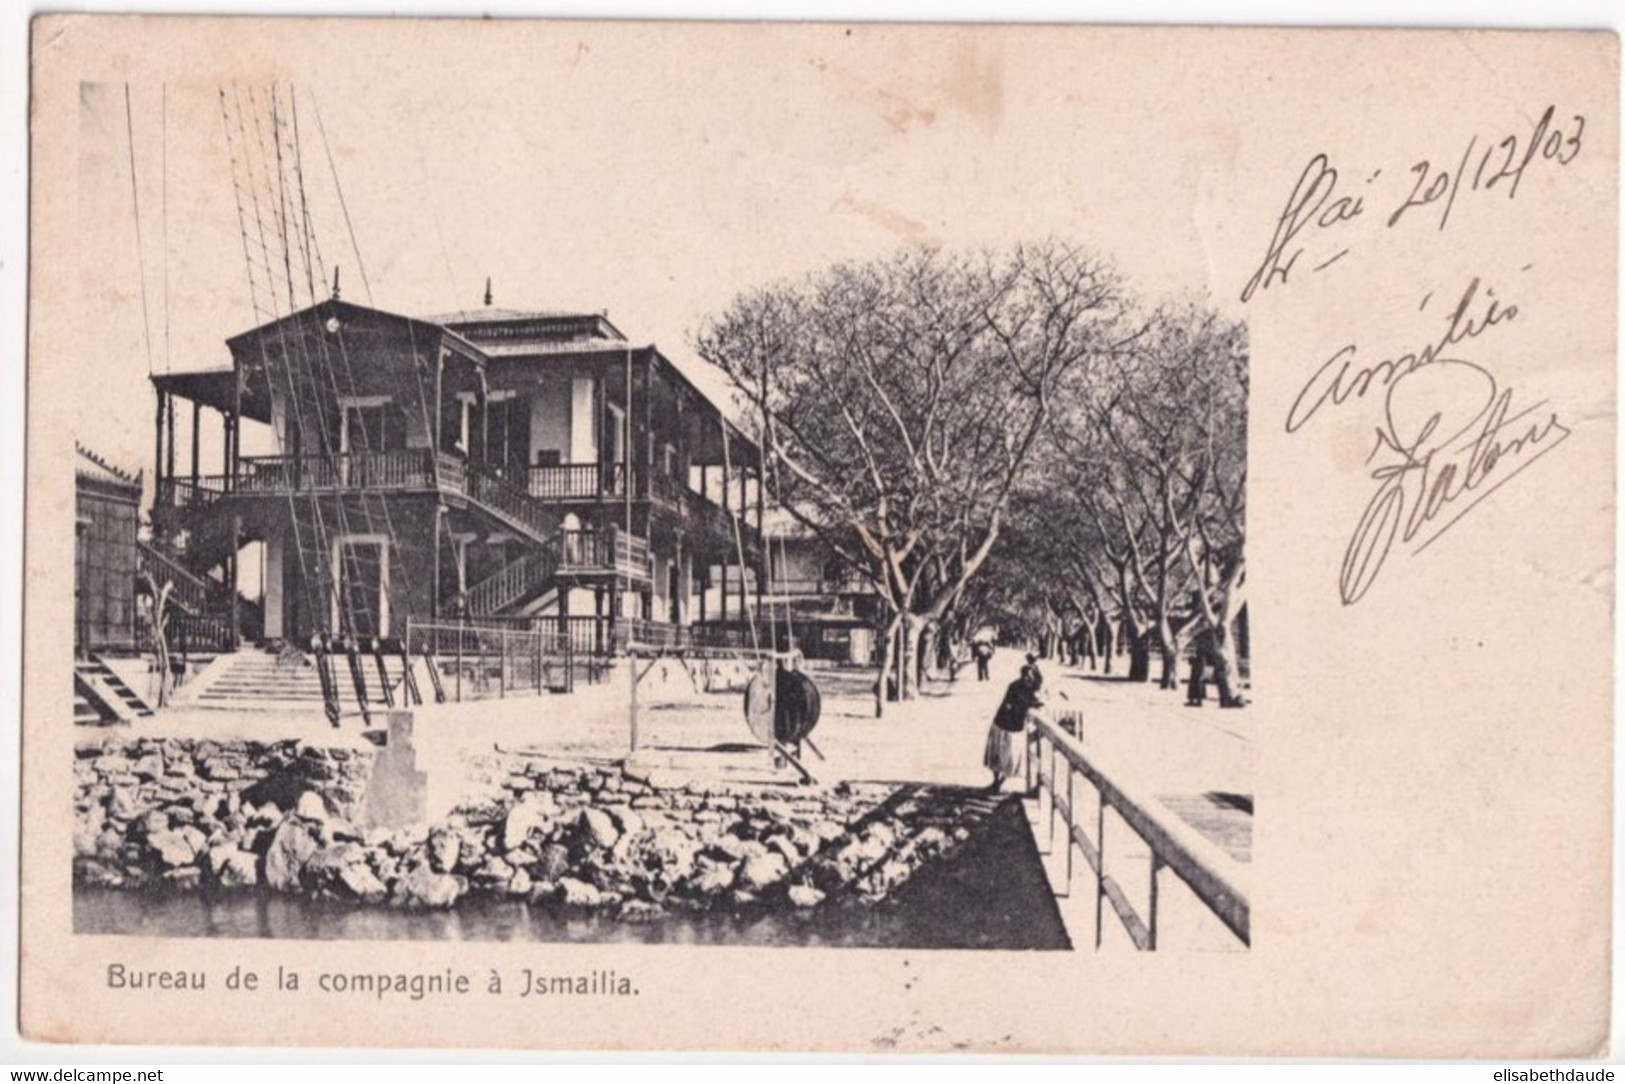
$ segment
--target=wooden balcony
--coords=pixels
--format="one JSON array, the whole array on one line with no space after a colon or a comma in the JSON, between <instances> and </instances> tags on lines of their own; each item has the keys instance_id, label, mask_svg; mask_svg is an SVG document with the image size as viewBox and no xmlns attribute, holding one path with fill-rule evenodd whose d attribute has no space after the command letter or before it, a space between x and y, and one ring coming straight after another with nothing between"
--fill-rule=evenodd
<instances>
[{"instance_id":1,"label":"wooden balcony","mask_svg":"<svg viewBox=\"0 0 1625 1084\"><path fill-rule=\"evenodd\" d=\"M653 579L653 568L648 541L620 531L599 532L576 530L565 530L558 533L559 560L557 568L560 575L582 577L612 575L645 581Z\"/></svg>"}]
</instances>

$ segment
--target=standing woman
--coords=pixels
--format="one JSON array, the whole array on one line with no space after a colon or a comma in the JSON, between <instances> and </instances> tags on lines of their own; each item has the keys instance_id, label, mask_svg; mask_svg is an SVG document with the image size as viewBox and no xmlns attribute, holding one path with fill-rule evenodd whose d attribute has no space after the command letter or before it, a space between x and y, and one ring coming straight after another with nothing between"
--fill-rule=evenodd
<instances>
[{"instance_id":1,"label":"standing woman","mask_svg":"<svg viewBox=\"0 0 1625 1084\"><path fill-rule=\"evenodd\" d=\"M1036 668L1024 668L1020 676L1010 684L990 726L984 750L984 764L994 775L988 791L999 792L1006 779L1019 775L1024 771L1026 755L1026 729L1029 712L1041 703Z\"/></svg>"}]
</instances>

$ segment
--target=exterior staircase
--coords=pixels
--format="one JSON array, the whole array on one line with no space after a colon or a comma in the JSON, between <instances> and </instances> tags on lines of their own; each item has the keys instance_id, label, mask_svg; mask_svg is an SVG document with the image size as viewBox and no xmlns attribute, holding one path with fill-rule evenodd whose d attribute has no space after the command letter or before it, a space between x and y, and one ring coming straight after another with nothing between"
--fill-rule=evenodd
<instances>
[{"instance_id":1,"label":"exterior staircase","mask_svg":"<svg viewBox=\"0 0 1625 1084\"><path fill-rule=\"evenodd\" d=\"M553 586L552 579L558 568L558 544L554 541L539 549L505 565L495 573L469 588L466 595L470 613L483 615L500 614Z\"/></svg>"},{"instance_id":2,"label":"exterior staircase","mask_svg":"<svg viewBox=\"0 0 1625 1084\"><path fill-rule=\"evenodd\" d=\"M74 677L75 723L86 725L110 725L128 723L138 718L153 715L153 710L140 695L115 674L99 656L93 655L76 661Z\"/></svg>"}]
</instances>

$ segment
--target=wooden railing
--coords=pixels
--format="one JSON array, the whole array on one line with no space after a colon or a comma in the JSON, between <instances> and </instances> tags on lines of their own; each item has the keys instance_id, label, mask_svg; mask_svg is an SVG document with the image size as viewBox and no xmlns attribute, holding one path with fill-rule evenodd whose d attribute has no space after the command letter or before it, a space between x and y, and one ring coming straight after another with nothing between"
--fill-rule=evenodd
<instances>
[{"instance_id":1,"label":"wooden railing","mask_svg":"<svg viewBox=\"0 0 1625 1084\"><path fill-rule=\"evenodd\" d=\"M625 496L625 464L613 463L602 464L595 462L546 466L533 466L528 469L528 494L541 500L595 500Z\"/></svg>"},{"instance_id":2,"label":"wooden railing","mask_svg":"<svg viewBox=\"0 0 1625 1084\"><path fill-rule=\"evenodd\" d=\"M1041 819L1047 803L1052 842L1059 818L1065 823L1065 890L1070 893L1074 848L1083 855L1095 879L1094 935L1097 950L1102 943L1104 907L1108 904L1136 947L1145 952L1159 947L1159 877L1171 870L1241 943L1250 945L1250 907L1247 893L1235 874L1236 861L1196 832L1174 826L1170 819L1155 814L1127 794L1090 761L1078 739L1056 722L1033 714L1028 729L1027 781L1029 793L1039 797ZM1149 878L1143 911L1135 907L1123 885L1107 867L1106 824L1109 810L1150 848ZM1080 819L1074 783L1080 778L1096 797ZM1091 821L1093 834L1085 827Z\"/></svg>"},{"instance_id":3,"label":"wooden railing","mask_svg":"<svg viewBox=\"0 0 1625 1084\"><path fill-rule=\"evenodd\" d=\"M602 531L567 530L558 532L558 571L577 575L612 573L639 579L652 579L652 563L648 541L618 530Z\"/></svg>"},{"instance_id":4,"label":"wooden railing","mask_svg":"<svg viewBox=\"0 0 1625 1084\"><path fill-rule=\"evenodd\" d=\"M550 538L557 523L557 518L522 488L507 480L468 463L464 491L470 500L477 501L495 514L539 540L545 541Z\"/></svg>"},{"instance_id":5,"label":"wooden railing","mask_svg":"<svg viewBox=\"0 0 1625 1084\"><path fill-rule=\"evenodd\" d=\"M208 504L223 495L225 491L225 476L200 476L195 482L189 477L180 477L169 479L159 479L157 487L157 506L161 508L184 508Z\"/></svg>"},{"instance_id":6,"label":"wooden railing","mask_svg":"<svg viewBox=\"0 0 1625 1084\"><path fill-rule=\"evenodd\" d=\"M577 661L568 637L538 624L524 625L479 621L422 623L408 619L404 635L404 647L409 657L432 656L432 665L439 667L447 698L457 701L572 691Z\"/></svg>"},{"instance_id":7,"label":"wooden railing","mask_svg":"<svg viewBox=\"0 0 1625 1084\"><path fill-rule=\"evenodd\" d=\"M168 651L173 655L221 652L235 650L238 645L238 639L232 627L229 616L208 614L194 615L175 610L165 615L165 634ZM143 625L137 633L137 650L150 651L156 648L149 627Z\"/></svg>"},{"instance_id":8,"label":"wooden railing","mask_svg":"<svg viewBox=\"0 0 1625 1084\"><path fill-rule=\"evenodd\" d=\"M436 485L432 453L424 448L376 452L351 452L334 455L289 455L242 457L238 462L238 472L232 487L242 493L282 493L308 490L365 489L428 489Z\"/></svg>"},{"instance_id":9,"label":"wooden railing","mask_svg":"<svg viewBox=\"0 0 1625 1084\"><path fill-rule=\"evenodd\" d=\"M558 553L556 545L548 545L505 565L495 573L471 587L466 592L467 609L470 615L479 616L495 614L545 584L552 576L558 565Z\"/></svg>"},{"instance_id":10,"label":"wooden railing","mask_svg":"<svg viewBox=\"0 0 1625 1084\"><path fill-rule=\"evenodd\" d=\"M137 542L137 573L146 574L160 589L165 582L171 585L171 602L190 614L201 615L213 608L218 596L224 594L224 585L210 583L183 566L172 557L146 542ZM224 604L229 606L229 599L224 599Z\"/></svg>"}]
</instances>

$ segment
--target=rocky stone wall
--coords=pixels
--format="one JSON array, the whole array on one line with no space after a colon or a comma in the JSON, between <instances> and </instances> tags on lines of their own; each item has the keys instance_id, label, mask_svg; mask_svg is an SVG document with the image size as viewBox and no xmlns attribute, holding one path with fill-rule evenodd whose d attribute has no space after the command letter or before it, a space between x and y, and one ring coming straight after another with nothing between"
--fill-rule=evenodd
<instances>
[{"instance_id":1,"label":"rocky stone wall","mask_svg":"<svg viewBox=\"0 0 1625 1084\"><path fill-rule=\"evenodd\" d=\"M552 906L601 910L627 921L654 919L669 911L820 906L879 902L923 865L952 851L970 836L970 826L952 809L919 800L917 789L871 784L817 788L737 785L694 781L663 772L493 754L471 763L468 789L474 796L441 822L401 829L367 828L361 822L372 750L324 749L293 742L272 744L111 739L79 747L76 768L75 876L82 883L125 887L166 886L179 890L288 892L410 908L447 908L470 894L524 899Z\"/></svg>"}]
</instances>

